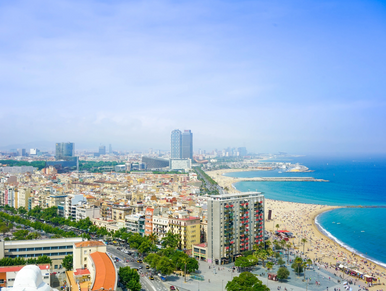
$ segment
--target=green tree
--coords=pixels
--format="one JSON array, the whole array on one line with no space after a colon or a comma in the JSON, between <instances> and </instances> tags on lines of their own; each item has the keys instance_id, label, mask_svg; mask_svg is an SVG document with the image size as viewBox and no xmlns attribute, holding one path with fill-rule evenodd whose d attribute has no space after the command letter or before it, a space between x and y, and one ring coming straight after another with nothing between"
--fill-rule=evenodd
<instances>
[{"instance_id":1,"label":"green tree","mask_svg":"<svg viewBox=\"0 0 386 291\"><path fill-rule=\"evenodd\" d=\"M162 274L167 275L172 274L175 269L175 265L174 265L172 260L168 258L164 257L161 257L159 261L157 262L156 269L162 273Z\"/></svg>"},{"instance_id":2,"label":"green tree","mask_svg":"<svg viewBox=\"0 0 386 291\"><path fill-rule=\"evenodd\" d=\"M272 269L274 265L272 262L267 262L266 265L267 269Z\"/></svg>"},{"instance_id":3,"label":"green tree","mask_svg":"<svg viewBox=\"0 0 386 291\"><path fill-rule=\"evenodd\" d=\"M262 263L263 267L265 267L265 260L267 260L268 254L269 253L265 250L263 249L259 249L254 253L255 257L259 260L263 262Z\"/></svg>"},{"instance_id":4,"label":"green tree","mask_svg":"<svg viewBox=\"0 0 386 291\"><path fill-rule=\"evenodd\" d=\"M276 224L276 226L275 226L277 229L278 230L280 226L278 225L280 224Z\"/></svg>"},{"instance_id":5,"label":"green tree","mask_svg":"<svg viewBox=\"0 0 386 291\"><path fill-rule=\"evenodd\" d=\"M139 281L131 281L126 285L127 289L128 289L132 291L138 291L142 290L142 287Z\"/></svg>"},{"instance_id":6,"label":"green tree","mask_svg":"<svg viewBox=\"0 0 386 291\"><path fill-rule=\"evenodd\" d=\"M151 268L156 268L157 264L161 257L160 255L156 254L149 254L149 255L145 257L144 261L149 264Z\"/></svg>"},{"instance_id":7,"label":"green tree","mask_svg":"<svg viewBox=\"0 0 386 291\"><path fill-rule=\"evenodd\" d=\"M156 234L155 233L151 233L148 237L148 239L149 239L151 243L155 244L158 240L158 238Z\"/></svg>"},{"instance_id":8,"label":"green tree","mask_svg":"<svg viewBox=\"0 0 386 291\"><path fill-rule=\"evenodd\" d=\"M173 234L173 233L169 231L169 233L168 231L164 237L161 241L161 245L165 248L169 247L174 249L177 248L178 245L180 241L180 238L178 234Z\"/></svg>"},{"instance_id":9,"label":"green tree","mask_svg":"<svg viewBox=\"0 0 386 291\"><path fill-rule=\"evenodd\" d=\"M21 214L26 214L27 213L27 209L26 211L25 207L19 207L18 209L18 213Z\"/></svg>"},{"instance_id":10,"label":"green tree","mask_svg":"<svg viewBox=\"0 0 386 291\"><path fill-rule=\"evenodd\" d=\"M63 267L68 271L72 270L73 268L73 255L67 255L63 258L62 263Z\"/></svg>"},{"instance_id":11,"label":"green tree","mask_svg":"<svg viewBox=\"0 0 386 291\"><path fill-rule=\"evenodd\" d=\"M139 233L136 233L134 234L128 238L128 243L129 243L131 248L138 249L138 248L142 243L144 239Z\"/></svg>"},{"instance_id":12,"label":"green tree","mask_svg":"<svg viewBox=\"0 0 386 291\"><path fill-rule=\"evenodd\" d=\"M226 286L226 290L229 291L269 291L268 287L262 284L262 282L253 274L249 272L242 272L238 277L234 277L233 280L228 282Z\"/></svg>"},{"instance_id":13,"label":"green tree","mask_svg":"<svg viewBox=\"0 0 386 291\"><path fill-rule=\"evenodd\" d=\"M152 244L149 240L145 240L145 242L144 240L138 248L138 251L143 254L146 253L148 253L150 251L155 250L155 245Z\"/></svg>"},{"instance_id":14,"label":"green tree","mask_svg":"<svg viewBox=\"0 0 386 291\"><path fill-rule=\"evenodd\" d=\"M235 261L235 265L236 267L240 267L242 269L246 268L251 266L251 264L249 260L245 257L237 257Z\"/></svg>"},{"instance_id":15,"label":"green tree","mask_svg":"<svg viewBox=\"0 0 386 291\"><path fill-rule=\"evenodd\" d=\"M304 251L305 245L305 244L307 241L306 237L305 239L304 237L301 241L303 245L303 254L305 250Z\"/></svg>"},{"instance_id":16,"label":"green tree","mask_svg":"<svg viewBox=\"0 0 386 291\"><path fill-rule=\"evenodd\" d=\"M137 271L127 266L128 267L121 267L118 272L118 275L121 281L127 288L128 289L133 291L137 291L141 290L140 279L139 275Z\"/></svg>"},{"instance_id":17,"label":"green tree","mask_svg":"<svg viewBox=\"0 0 386 291\"><path fill-rule=\"evenodd\" d=\"M284 280L288 278L290 274L289 270L288 269L284 267L280 267L277 272L277 278L280 280Z\"/></svg>"},{"instance_id":18,"label":"green tree","mask_svg":"<svg viewBox=\"0 0 386 291\"><path fill-rule=\"evenodd\" d=\"M291 266L298 275L300 275L301 272L303 272L303 260L301 258L297 257L296 257L292 265Z\"/></svg>"},{"instance_id":19,"label":"green tree","mask_svg":"<svg viewBox=\"0 0 386 291\"><path fill-rule=\"evenodd\" d=\"M280 257L278 261L278 264L281 266L285 265L285 261Z\"/></svg>"}]
</instances>

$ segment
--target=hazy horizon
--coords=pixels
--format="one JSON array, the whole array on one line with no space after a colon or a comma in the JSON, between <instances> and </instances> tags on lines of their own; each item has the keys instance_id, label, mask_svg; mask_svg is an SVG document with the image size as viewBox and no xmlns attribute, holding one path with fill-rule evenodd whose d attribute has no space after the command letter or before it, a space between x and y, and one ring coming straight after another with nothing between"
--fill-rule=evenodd
<instances>
[{"instance_id":1,"label":"hazy horizon","mask_svg":"<svg viewBox=\"0 0 386 291\"><path fill-rule=\"evenodd\" d=\"M378 1L188 1L53 1L13 1L0 3L0 89L0 148L21 144L47 144L66 141L75 142L77 149L98 149L99 144L113 145L113 149L126 150L170 149L170 134L173 129L192 129L194 140L194 150L244 146L252 152L286 152L294 154L331 153L386 153L386 85L384 79L386 68L386 3Z\"/></svg>"}]
</instances>

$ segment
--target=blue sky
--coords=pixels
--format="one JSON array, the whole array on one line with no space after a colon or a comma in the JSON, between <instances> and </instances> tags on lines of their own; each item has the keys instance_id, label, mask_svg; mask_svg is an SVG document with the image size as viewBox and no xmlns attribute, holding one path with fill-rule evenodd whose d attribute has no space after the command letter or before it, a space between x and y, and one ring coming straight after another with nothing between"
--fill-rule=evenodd
<instances>
[{"instance_id":1,"label":"blue sky","mask_svg":"<svg viewBox=\"0 0 386 291\"><path fill-rule=\"evenodd\" d=\"M386 152L386 125L386 4L382 1L174 1L16 1L0 1L0 147L15 144L46 142L73 141L78 149L96 149L101 144L112 144L116 150L169 149L170 131L176 128L193 130L195 148L210 149L231 146L244 146L256 152L286 151L296 153Z\"/></svg>"}]
</instances>

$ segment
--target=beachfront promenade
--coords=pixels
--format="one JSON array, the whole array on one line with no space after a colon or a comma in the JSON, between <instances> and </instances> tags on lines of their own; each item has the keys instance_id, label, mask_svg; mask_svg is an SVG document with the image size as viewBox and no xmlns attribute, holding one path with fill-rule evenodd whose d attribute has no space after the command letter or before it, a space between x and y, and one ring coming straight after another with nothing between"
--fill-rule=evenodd
<instances>
[{"instance_id":1,"label":"beachfront promenade","mask_svg":"<svg viewBox=\"0 0 386 291\"><path fill-rule=\"evenodd\" d=\"M265 208L266 221L265 230L272 232L279 229L287 230L293 233L295 237L289 241L294 248L305 252L305 255L313 260L317 259L321 259L326 263L334 265L338 262L345 262L364 274L372 275L380 279L382 283L386 281L386 269L379 265L375 264L367 259L351 252L326 236L321 232L315 224L315 217L324 212L343 207L313 204L298 203L266 199ZM228 188L231 191L238 192L232 185L237 182L231 177L222 175L233 170L219 170L206 172L224 189ZM267 222L267 216L268 210L272 210L272 219ZM385 289L384 286L374 286L369 289L376 290ZM354 207L363 207L370 208L374 207L378 208L384 206L351 206ZM302 239L306 239L306 243L302 245ZM362 283L364 285L364 281L358 281Z\"/></svg>"},{"instance_id":2,"label":"beachfront promenade","mask_svg":"<svg viewBox=\"0 0 386 291\"><path fill-rule=\"evenodd\" d=\"M281 282L267 280L267 270L260 265L252 268L252 273L258 276L259 281L260 280L272 290L278 290L279 285L281 287L281 291L285 291L285 287L288 291L319 290L328 290L333 291L334 288L344 290L343 280L337 276L334 275L331 269L327 270L322 266L313 266L305 272L306 277L311 279L307 285L303 278L303 274L299 276L295 274L288 264L287 267L290 271L290 278ZM225 290L226 283L241 274L236 271L232 272L233 264L223 265L220 266L207 263L208 262L200 262L198 273L204 277L204 281L192 280L188 275L186 284L183 276L168 276L168 281L163 284L169 288L171 284L176 287L181 291L188 291L207 290L220 291ZM359 285L350 285L353 291L359 291ZM278 266L277 266L270 272L275 273ZM319 285L315 284L315 280L319 282ZM294 255L289 258L294 259ZM261 276L262 272L266 275Z\"/></svg>"}]
</instances>

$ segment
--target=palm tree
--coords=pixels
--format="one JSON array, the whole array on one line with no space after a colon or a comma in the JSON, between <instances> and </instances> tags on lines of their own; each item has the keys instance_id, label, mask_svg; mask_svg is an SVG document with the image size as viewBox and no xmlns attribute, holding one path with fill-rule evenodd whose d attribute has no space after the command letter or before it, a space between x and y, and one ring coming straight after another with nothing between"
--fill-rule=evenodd
<instances>
[{"instance_id":1,"label":"palm tree","mask_svg":"<svg viewBox=\"0 0 386 291\"><path fill-rule=\"evenodd\" d=\"M303 244L303 252L304 254L304 250L305 244L307 241L306 237L305 239L304 237L301 241Z\"/></svg>"},{"instance_id":2,"label":"palm tree","mask_svg":"<svg viewBox=\"0 0 386 291\"><path fill-rule=\"evenodd\" d=\"M298 272L296 273L300 274L300 268L303 262L303 261L300 257L296 257L294 261L294 262L297 266L297 267Z\"/></svg>"},{"instance_id":3,"label":"palm tree","mask_svg":"<svg viewBox=\"0 0 386 291\"><path fill-rule=\"evenodd\" d=\"M287 245L286 243L287 251L287 263L288 265L289 257L289 252L291 245L289 242Z\"/></svg>"},{"instance_id":4,"label":"palm tree","mask_svg":"<svg viewBox=\"0 0 386 291\"><path fill-rule=\"evenodd\" d=\"M272 269L274 265L272 262L268 262L266 263L267 269Z\"/></svg>"},{"instance_id":5,"label":"palm tree","mask_svg":"<svg viewBox=\"0 0 386 291\"><path fill-rule=\"evenodd\" d=\"M280 228L279 224L275 224L277 225L275 226L277 229L278 231L279 226Z\"/></svg>"},{"instance_id":6,"label":"palm tree","mask_svg":"<svg viewBox=\"0 0 386 291\"><path fill-rule=\"evenodd\" d=\"M255 252L254 254L257 259L262 261L263 267L265 267L265 261L267 258L267 254L266 250L260 249L256 251Z\"/></svg>"},{"instance_id":7,"label":"palm tree","mask_svg":"<svg viewBox=\"0 0 386 291\"><path fill-rule=\"evenodd\" d=\"M158 237L157 236L155 233L151 233L148 237L150 241L154 244L158 241Z\"/></svg>"},{"instance_id":8,"label":"palm tree","mask_svg":"<svg viewBox=\"0 0 386 291\"><path fill-rule=\"evenodd\" d=\"M185 269L184 273L185 279L185 284L186 282L186 265L188 262L188 257L182 257L184 258L180 258L181 262L185 265Z\"/></svg>"}]
</instances>

